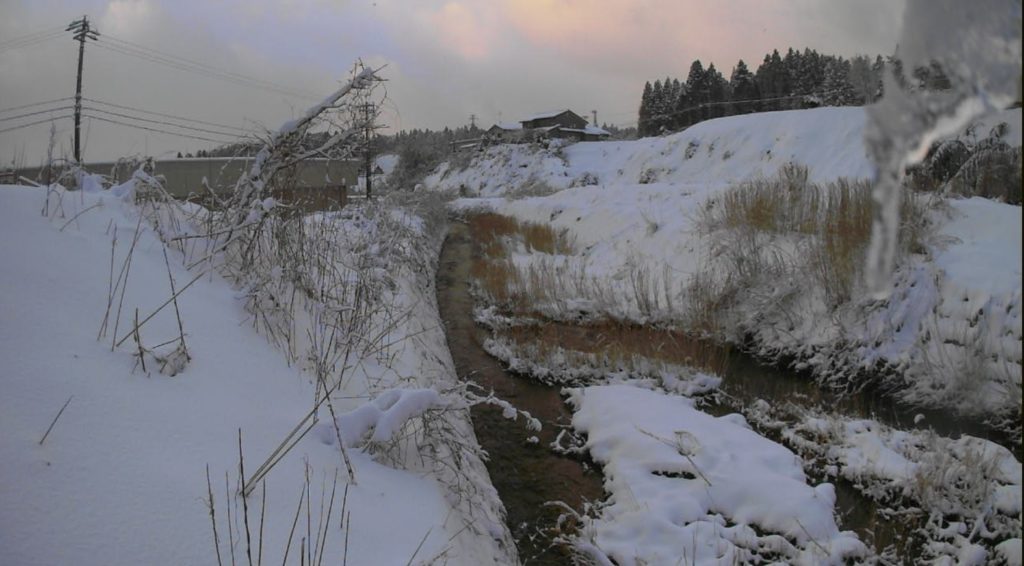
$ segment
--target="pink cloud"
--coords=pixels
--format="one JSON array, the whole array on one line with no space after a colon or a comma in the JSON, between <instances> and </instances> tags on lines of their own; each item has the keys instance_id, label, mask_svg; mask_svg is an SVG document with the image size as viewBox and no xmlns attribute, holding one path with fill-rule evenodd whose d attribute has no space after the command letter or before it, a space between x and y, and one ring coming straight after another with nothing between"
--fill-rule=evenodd
<instances>
[{"instance_id":1,"label":"pink cloud","mask_svg":"<svg viewBox=\"0 0 1024 566\"><path fill-rule=\"evenodd\" d=\"M448 48L465 59L477 61L487 58L491 52L491 43L493 36L488 30L484 20L478 11L467 8L465 4L458 2L447 2L437 11L429 13L427 17L428 22L436 31L436 38Z\"/></svg>"}]
</instances>

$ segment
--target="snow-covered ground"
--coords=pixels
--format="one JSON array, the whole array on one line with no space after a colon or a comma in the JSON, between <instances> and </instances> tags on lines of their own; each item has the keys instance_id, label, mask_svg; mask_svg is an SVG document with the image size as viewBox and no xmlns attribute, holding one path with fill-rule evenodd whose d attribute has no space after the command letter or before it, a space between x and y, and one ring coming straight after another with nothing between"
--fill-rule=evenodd
<instances>
[{"instance_id":1,"label":"snow-covered ground","mask_svg":"<svg viewBox=\"0 0 1024 566\"><path fill-rule=\"evenodd\" d=\"M201 230L183 218L203 211L191 206L158 208L133 203L131 186L96 192L0 186L0 218L5 236L0 243L0 478L0 564L216 564L218 559L208 503L210 477L221 559L245 560L247 552L273 563L312 563L321 554L329 563L370 564L428 563L435 559L454 564L510 563L515 555L499 502L480 459L453 368L435 306L433 272L440 241L422 219L398 209L356 209L308 220L331 226L335 246L374 283L375 295L361 306L372 317L391 316L376 348L362 349L344 362L344 379L332 398L356 481L350 481L325 403L316 412L318 424L274 465L244 503L238 495L240 449L248 480L294 431L304 432L319 392L304 345L318 337L310 321L326 314L316 301L261 296L225 281L206 261L184 266ZM260 300L300 304L292 345L271 345L269 307L250 309L254 295ZM181 350L178 311L188 354ZM172 296L172 278L178 301L160 309ZM139 341L128 331L140 321ZM332 507L328 525L319 519Z\"/></svg>"},{"instance_id":2,"label":"snow-covered ground","mask_svg":"<svg viewBox=\"0 0 1024 566\"><path fill-rule=\"evenodd\" d=\"M598 518L584 522L583 537L593 544L579 543L603 562L626 565L683 563L690 564L734 564L768 559L803 564L839 563L845 558L864 557L868 550L855 534L838 530L834 518L836 496L832 484L808 485L799 458L787 449L753 432L742 416L735 414L716 418L694 408L690 399L627 385L607 385L571 390L569 401L576 409L572 426L587 435L586 450L602 466L608 498Z\"/></svg>"},{"instance_id":3,"label":"snow-covered ground","mask_svg":"<svg viewBox=\"0 0 1024 566\"><path fill-rule=\"evenodd\" d=\"M702 213L725 188L746 180L772 176L789 161L808 166L811 182L826 184L839 178L867 178L873 170L863 147L864 110L855 108L829 108L734 117L704 122L676 135L635 141L580 143L565 147L498 146L487 150L461 171L444 164L426 181L430 188L477 196L454 201L452 208L460 212L493 211L568 233L574 251L558 255L532 252L512 242L509 259L525 274L552 277L534 311L570 322L595 312L639 323L685 323L688 287L713 261L722 242L701 223ZM762 555L797 563L825 563L870 553L856 537L835 527L835 497L830 484L809 485L798 456L750 430L741 416L714 418L699 411L687 396L708 391L676 392L663 379L623 381L622 372L560 351L534 356L528 347L497 337L487 342L488 350L514 367L552 383L606 383L564 390L575 408L574 429L587 435L583 447L603 469L609 499L580 520L584 527L574 542L597 562L625 564L683 562L731 563ZM820 368L872 368L880 360L893 369L904 400L980 415L1019 415L1021 376L1021 208L988 199L952 199L928 210L931 232L894 274L890 299L878 302L862 290L840 308L831 308L793 273L739 298L735 326L755 337L763 350L795 355ZM896 493L931 514L924 528L925 555L942 563L982 563L988 559L1020 564L1020 462L998 444L972 437L942 438L931 433L893 430L873 421L811 417L782 431L785 443L799 447L805 466L824 465L816 473L856 483L868 498ZM1021 145L1020 109L985 117L967 134L983 138L996 124L1006 123L1005 143ZM764 242L785 263L799 265L801 247L784 238ZM504 319L499 310L483 308L477 318L499 329ZM763 315L787 300L790 307L777 318ZM754 416L767 405L748 408Z\"/></svg>"},{"instance_id":4,"label":"snow-covered ground","mask_svg":"<svg viewBox=\"0 0 1024 566\"><path fill-rule=\"evenodd\" d=\"M701 230L700 215L724 188L744 180L772 175L789 162L807 165L811 182L868 177L873 170L863 147L864 110L860 108L825 108L738 116L708 121L667 137L624 142L586 142L552 150L506 145L489 149L463 171L451 171L443 164L427 182L438 191L462 188L489 198L468 198L455 202L457 210L488 209L569 232L578 252L568 257L516 257L517 264L554 262L566 273L584 273L619 290L614 315L643 322L678 319L693 277L719 260L720 241ZM898 383L907 401L956 408L968 413L1007 412L1019 406L1021 344L1021 207L976 198L951 201L929 213L933 232L925 239L925 249L907 259L894 276L890 298L879 303L862 291L838 312L831 308L798 277L773 282L740 299L732 323L737 334L753 336L764 352L793 354L821 368L844 373L881 362L908 378ZM999 122L1008 125L1003 142L1021 144L1021 110L1016 108L979 120L968 135L983 138ZM784 263L798 265L803 256L790 240L777 239L763 243ZM637 302L634 290L639 272L658 297L667 297L654 312ZM523 198L503 198L543 185L554 194ZM581 304L567 295L547 312ZM839 346L857 345L854 354L833 351Z\"/></svg>"}]
</instances>

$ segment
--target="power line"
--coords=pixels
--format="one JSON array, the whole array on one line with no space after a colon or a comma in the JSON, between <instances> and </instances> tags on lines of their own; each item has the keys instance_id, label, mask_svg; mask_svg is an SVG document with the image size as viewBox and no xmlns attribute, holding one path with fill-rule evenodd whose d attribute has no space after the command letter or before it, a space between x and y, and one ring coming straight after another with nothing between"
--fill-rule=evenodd
<instances>
[{"instance_id":1,"label":"power line","mask_svg":"<svg viewBox=\"0 0 1024 566\"><path fill-rule=\"evenodd\" d=\"M70 115L67 115L49 118L44 120L40 120L7 128L3 129L0 129L0 133L3 133L20 129L40 124L47 123L51 123L57 120L72 118L74 116Z\"/></svg>"},{"instance_id":2,"label":"power line","mask_svg":"<svg viewBox=\"0 0 1024 566\"><path fill-rule=\"evenodd\" d=\"M197 74L226 81L242 86L264 90L287 96L312 99L312 97L275 87L270 87L225 75L189 65L168 60L136 50L127 49L115 44L102 42L97 44L98 47L120 54L137 58L152 63L160 64L178 70Z\"/></svg>"},{"instance_id":3,"label":"power line","mask_svg":"<svg viewBox=\"0 0 1024 566\"><path fill-rule=\"evenodd\" d=\"M0 109L0 114L37 106L46 105L65 101L73 99L75 97L66 97L47 101L38 102L2 109Z\"/></svg>"},{"instance_id":4,"label":"power line","mask_svg":"<svg viewBox=\"0 0 1024 566\"><path fill-rule=\"evenodd\" d=\"M1 45L0 46L0 53L31 46L64 36L63 35L63 30L17 42L11 42Z\"/></svg>"},{"instance_id":5,"label":"power line","mask_svg":"<svg viewBox=\"0 0 1024 566\"><path fill-rule=\"evenodd\" d=\"M0 47L3 47L9 44L30 40L39 36L51 34L54 32L58 32L62 31L63 26L57 26L48 28L16 37L0 41Z\"/></svg>"},{"instance_id":6,"label":"power line","mask_svg":"<svg viewBox=\"0 0 1024 566\"><path fill-rule=\"evenodd\" d=\"M169 126L189 130L218 135L222 135L228 137L239 137L234 133L213 130L178 124L170 122L150 119L101 109L93 107L82 107L86 110L102 113L108 115L149 123Z\"/></svg>"},{"instance_id":7,"label":"power line","mask_svg":"<svg viewBox=\"0 0 1024 566\"><path fill-rule=\"evenodd\" d=\"M263 84L269 87L281 89L308 97L319 101L320 97L315 93L306 92L299 89L294 89L289 86L276 83L266 80L248 76L232 71L217 68L207 64L164 52L156 49L107 35L106 38L110 41L121 44L126 48L134 49L150 53L156 56L176 61L232 77L250 82Z\"/></svg>"},{"instance_id":8,"label":"power line","mask_svg":"<svg viewBox=\"0 0 1024 566\"><path fill-rule=\"evenodd\" d=\"M253 129L242 128L218 123L194 119L142 109L134 107L106 102L100 100L87 98L83 97L83 100L115 108L168 118L193 123L232 130L236 130L245 133L251 133Z\"/></svg>"},{"instance_id":9,"label":"power line","mask_svg":"<svg viewBox=\"0 0 1024 566\"><path fill-rule=\"evenodd\" d=\"M135 47L131 44L112 43L109 37L104 37L97 46L120 54L138 58L148 62L160 64L172 68L226 81L243 86L269 91L288 96L313 100L320 100L318 96L265 81L230 72L224 71L177 57L162 55L154 50L147 50Z\"/></svg>"},{"instance_id":10,"label":"power line","mask_svg":"<svg viewBox=\"0 0 1024 566\"><path fill-rule=\"evenodd\" d=\"M93 115L86 115L87 118L138 129L161 133L174 136L199 140L220 144L234 143L232 140L215 139L194 135L175 132L123 122L116 120Z\"/></svg>"},{"instance_id":11,"label":"power line","mask_svg":"<svg viewBox=\"0 0 1024 566\"><path fill-rule=\"evenodd\" d=\"M61 107L36 111L13 116L5 117L0 118L0 122L4 122L23 118L47 113L52 112L63 110L73 109L75 106L65 106Z\"/></svg>"}]
</instances>

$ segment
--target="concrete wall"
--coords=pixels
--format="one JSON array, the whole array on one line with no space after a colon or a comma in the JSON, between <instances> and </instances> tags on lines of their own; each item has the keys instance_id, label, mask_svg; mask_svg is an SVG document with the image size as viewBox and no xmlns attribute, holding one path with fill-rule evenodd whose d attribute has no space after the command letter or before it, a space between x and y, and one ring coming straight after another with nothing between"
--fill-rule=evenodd
<instances>
[{"instance_id":1,"label":"concrete wall","mask_svg":"<svg viewBox=\"0 0 1024 566\"><path fill-rule=\"evenodd\" d=\"M204 178L210 188L220 193L232 190L242 173L251 166L252 158L186 158L155 162L154 175L162 175L166 181L165 188L171 195L183 199L191 194L208 194L203 184ZM295 187L306 190L325 189L334 192L357 184L360 162L356 160L318 160L304 161L283 174L295 176ZM129 179L134 169L132 165L109 162L98 162L85 165L88 171L108 176L115 184ZM45 173L44 168L38 167L18 170L15 175L42 182Z\"/></svg>"}]
</instances>

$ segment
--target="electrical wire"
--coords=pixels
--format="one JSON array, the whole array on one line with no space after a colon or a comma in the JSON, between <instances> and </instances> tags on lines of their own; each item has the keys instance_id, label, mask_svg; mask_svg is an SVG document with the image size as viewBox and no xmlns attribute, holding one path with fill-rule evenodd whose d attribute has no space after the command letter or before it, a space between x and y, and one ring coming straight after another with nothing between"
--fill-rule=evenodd
<instances>
[{"instance_id":1,"label":"electrical wire","mask_svg":"<svg viewBox=\"0 0 1024 566\"><path fill-rule=\"evenodd\" d=\"M253 128L242 128L234 126L201 120L193 119L169 114L146 110L140 108L117 104L90 98L83 97L81 100L115 108L126 110L182 121L231 130L235 130L244 133L253 133Z\"/></svg>"},{"instance_id":2,"label":"electrical wire","mask_svg":"<svg viewBox=\"0 0 1024 566\"><path fill-rule=\"evenodd\" d=\"M74 99L74 97L66 97L62 98L46 101L32 103L23 105L0 109L0 114L28 108L38 106L51 104L65 101Z\"/></svg>"},{"instance_id":3,"label":"electrical wire","mask_svg":"<svg viewBox=\"0 0 1024 566\"><path fill-rule=\"evenodd\" d=\"M51 123L57 120L67 119L74 117L71 115L65 115L49 118L44 120L40 120L7 128L3 129L0 129L0 133L3 133L20 129L44 123Z\"/></svg>"},{"instance_id":4,"label":"electrical wire","mask_svg":"<svg viewBox=\"0 0 1024 566\"><path fill-rule=\"evenodd\" d=\"M241 86L268 91L291 97L306 98L312 98L305 95L273 87L269 87L217 73L185 64L159 58L140 51L133 51L108 43L98 42L95 46L120 54L137 58L147 62L159 64L175 69L225 81Z\"/></svg>"},{"instance_id":5,"label":"electrical wire","mask_svg":"<svg viewBox=\"0 0 1024 566\"><path fill-rule=\"evenodd\" d=\"M50 35L56 32L60 32L63 33L64 26L58 26L45 29L0 41L0 47L4 47L10 44L26 41L30 41L44 35Z\"/></svg>"},{"instance_id":6,"label":"electrical wire","mask_svg":"<svg viewBox=\"0 0 1024 566\"><path fill-rule=\"evenodd\" d=\"M65 106L61 107L36 111L18 115L0 118L0 122L4 122L23 118L47 113L52 112L63 110L69 110L74 108L74 106Z\"/></svg>"},{"instance_id":7,"label":"electrical wire","mask_svg":"<svg viewBox=\"0 0 1024 566\"><path fill-rule=\"evenodd\" d=\"M190 65L217 73L253 83L258 83L271 88L281 89L318 100L321 98L315 93L310 93L281 84L258 78L248 76L232 71L221 69L199 62L171 54L112 36L108 34L103 37L107 40L119 44L126 48L146 52L155 56Z\"/></svg>"},{"instance_id":8,"label":"electrical wire","mask_svg":"<svg viewBox=\"0 0 1024 566\"><path fill-rule=\"evenodd\" d=\"M93 115L82 115L89 118L118 125L170 135L180 137L206 141L214 143L223 144L233 143L238 140L214 139L200 136L169 131L115 120Z\"/></svg>"},{"instance_id":9,"label":"electrical wire","mask_svg":"<svg viewBox=\"0 0 1024 566\"><path fill-rule=\"evenodd\" d=\"M237 137L238 134L227 132L213 130L178 124L170 122L140 117L122 113L105 110L100 108L90 107L83 107L83 110L88 110L92 112L97 112L108 115L144 122L168 126L205 133L230 137Z\"/></svg>"},{"instance_id":10,"label":"electrical wire","mask_svg":"<svg viewBox=\"0 0 1024 566\"><path fill-rule=\"evenodd\" d=\"M0 45L0 54L4 53L8 51L32 46L64 36L64 31L59 31L50 34L41 36L28 40Z\"/></svg>"},{"instance_id":11,"label":"electrical wire","mask_svg":"<svg viewBox=\"0 0 1024 566\"><path fill-rule=\"evenodd\" d=\"M102 36L95 46L124 55L134 57L152 63L160 64L171 68L233 83L242 86L268 91L287 96L312 100L319 100L319 97L307 93L286 88L267 82L217 70L212 68L157 55L136 48L125 46L107 41Z\"/></svg>"}]
</instances>

